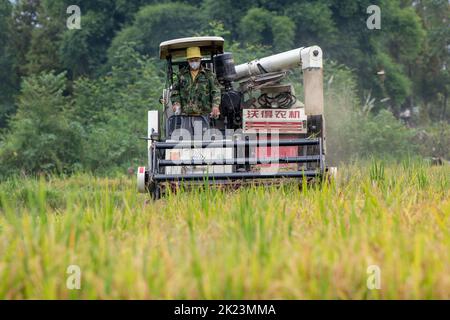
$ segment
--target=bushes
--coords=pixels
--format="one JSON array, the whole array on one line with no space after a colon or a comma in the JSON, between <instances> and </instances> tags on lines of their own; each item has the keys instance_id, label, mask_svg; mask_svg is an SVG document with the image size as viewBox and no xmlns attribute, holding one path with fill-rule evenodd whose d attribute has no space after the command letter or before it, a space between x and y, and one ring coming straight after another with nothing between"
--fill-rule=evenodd
<instances>
[{"instance_id":1,"label":"bushes","mask_svg":"<svg viewBox=\"0 0 450 320\"><path fill-rule=\"evenodd\" d=\"M88 135L83 142L83 164L85 169L96 172L107 172L111 169L119 167L126 168L135 165L139 162L143 162L146 154L145 142L139 139L140 135L145 137L147 128L146 118L147 110L159 108L159 98L162 92L163 84L154 61L137 53L132 47L133 43L127 43L118 48L113 58L114 64L109 75L93 80L84 78L75 82L74 97L74 102L77 107L77 116L80 122L84 124Z\"/></svg>"},{"instance_id":2,"label":"bushes","mask_svg":"<svg viewBox=\"0 0 450 320\"><path fill-rule=\"evenodd\" d=\"M145 155L145 142L138 138L146 135L146 118L147 110L157 108L159 98L163 85L153 61L140 55L128 45L123 45L118 49L111 72L106 76L96 79L81 78L74 83L74 94L70 97L65 97L66 85L66 74L43 73L27 78L23 81L17 113L10 123L11 130L0 139L0 175L46 173L69 173L79 169L95 172L105 172L118 167L124 168L135 165L138 161L143 162Z\"/></svg>"},{"instance_id":3,"label":"bushes","mask_svg":"<svg viewBox=\"0 0 450 320\"><path fill-rule=\"evenodd\" d=\"M419 130L418 131L415 138L419 146L419 150L422 155L429 157L435 157L439 158L450 159L450 127L447 123L443 122L438 123Z\"/></svg>"},{"instance_id":4,"label":"bushes","mask_svg":"<svg viewBox=\"0 0 450 320\"><path fill-rule=\"evenodd\" d=\"M356 122L348 128L353 133L350 140L355 147L356 154L362 157L369 157L375 155L381 157L391 157L400 159L416 151L417 147L413 141L414 131L407 128L395 118L391 112L386 110L382 110L376 115L368 115L366 116L359 114L355 117Z\"/></svg>"},{"instance_id":5,"label":"bushes","mask_svg":"<svg viewBox=\"0 0 450 320\"><path fill-rule=\"evenodd\" d=\"M81 138L83 134L83 129L79 123L75 121L67 99L63 94L66 88L66 73L56 75L52 73L43 73L27 78L22 84L17 113L10 122L10 131L3 136L0 143L0 174L5 175L21 172L26 173L40 173L55 172L60 173L72 171L79 166L81 147Z\"/></svg>"},{"instance_id":6,"label":"bushes","mask_svg":"<svg viewBox=\"0 0 450 320\"><path fill-rule=\"evenodd\" d=\"M273 45L273 48L277 51L282 51L292 49L294 44L295 34L295 24L289 17L277 15L265 9L259 8L251 8L242 19L240 23L240 38L243 42L255 45L259 44L268 45Z\"/></svg>"},{"instance_id":7,"label":"bushes","mask_svg":"<svg viewBox=\"0 0 450 320\"><path fill-rule=\"evenodd\" d=\"M329 158L334 165L343 161L345 162L355 158L382 157L389 157L400 159L418 151L418 145L414 138L415 131L406 127L388 110L383 110L376 114L371 113L372 106L370 99L363 107L356 95L356 82L352 72L347 68L328 61L325 77L325 83L327 83L325 95L325 110L327 122L327 145Z\"/></svg>"},{"instance_id":8,"label":"bushes","mask_svg":"<svg viewBox=\"0 0 450 320\"><path fill-rule=\"evenodd\" d=\"M121 113L109 114L107 121L91 127L86 139L83 143L84 146L83 151L84 155L83 164L89 171L105 173L117 167L125 168L130 166L137 165L139 158L145 156L145 143L138 139L139 135L138 132L134 132L136 123L129 116L126 112ZM141 126L145 133L146 122L143 119ZM140 135L145 136L145 134Z\"/></svg>"}]
</instances>

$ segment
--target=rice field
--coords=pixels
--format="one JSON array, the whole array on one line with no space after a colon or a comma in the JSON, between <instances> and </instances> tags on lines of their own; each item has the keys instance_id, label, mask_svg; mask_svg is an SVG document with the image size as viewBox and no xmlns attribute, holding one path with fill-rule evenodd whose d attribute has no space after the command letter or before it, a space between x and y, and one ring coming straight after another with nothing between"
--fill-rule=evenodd
<instances>
[{"instance_id":1,"label":"rice field","mask_svg":"<svg viewBox=\"0 0 450 320\"><path fill-rule=\"evenodd\" d=\"M170 194L162 200L153 203L147 195L137 194L134 177L101 178L86 174L64 177L10 179L0 183L0 299L450 299L450 166L432 167L423 162L405 161L400 163L385 165L381 162L359 163L340 168L339 176L333 183L319 186L248 187L233 191L208 189ZM72 287L73 266L79 269L79 289Z\"/></svg>"}]
</instances>

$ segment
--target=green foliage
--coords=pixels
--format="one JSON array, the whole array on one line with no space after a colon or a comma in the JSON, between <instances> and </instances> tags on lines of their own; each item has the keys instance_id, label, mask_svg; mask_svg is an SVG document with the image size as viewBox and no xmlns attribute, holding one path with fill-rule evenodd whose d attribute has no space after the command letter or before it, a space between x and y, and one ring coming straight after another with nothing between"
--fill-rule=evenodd
<instances>
[{"instance_id":1,"label":"green foliage","mask_svg":"<svg viewBox=\"0 0 450 320\"><path fill-rule=\"evenodd\" d=\"M272 37L271 32L271 28L272 13L265 9L259 8L251 8L247 13L242 19L240 23L239 31L240 37L244 42L264 44L267 45L271 43Z\"/></svg>"},{"instance_id":2,"label":"green foliage","mask_svg":"<svg viewBox=\"0 0 450 320\"><path fill-rule=\"evenodd\" d=\"M282 51L292 49L295 37L295 24L288 16L279 16L274 13L262 8L251 8L242 19L240 23L239 34L241 41L255 45L261 44L266 46L271 45L276 51Z\"/></svg>"},{"instance_id":3,"label":"green foliage","mask_svg":"<svg viewBox=\"0 0 450 320\"><path fill-rule=\"evenodd\" d=\"M257 7L259 1L251 0L243 1L237 4L235 0L223 0L219 1L215 0L203 0L201 9L202 11L208 19L221 22L227 30L231 31L231 37L226 40L236 39L237 32L239 31L239 26L241 19L245 16L247 12L250 8Z\"/></svg>"},{"instance_id":4,"label":"green foliage","mask_svg":"<svg viewBox=\"0 0 450 320\"><path fill-rule=\"evenodd\" d=\"M273 52L270 47L257 44L242 44L236 41L229 41L224 43L224 50L227 51L232 52L235 64L239 64L243 63L262 57L272 54ZM220 22L215 21L211 21L205 29L197 34L198 36L207 35L221 36L226 38L229 36L230 32L224 29L224 25Z\"/></svg>"},{"instance_id":5,"label":"green foliage","mask_svg":"<svg viewBox=\"0 0 450 320\"><path fill-rule=\"evenodd\" d=\"M388 12L382 21L382 28L387 29L387 35L382 39L391 56L395 58L397 62L411 63L415 61L422 48L425 32L422 27L420 19L413 7L400 8L396 2L387 2L383 4Z\"/></svg>"},{"instance_id":6,"label":"green foliage","mask_svg":"<svg viewBox=\"0 0 450 320\"><path fill-rule=\"evenodd\" d=\"M14 65L15 59L14 54L11 49L12 41L12 27L10 19L12 12L12 5L7 1L1 1L0 4L0 76L0 128L1 128L6 126L7 118L14 110L13 101L13 94L15 94L17 78L14 72Z\"/></svg>"},{"instance_id":7,"label":"green foliage","mask_svg":"<svg viewBox=\"0 0 450 320\"><path fill-rule=\"evenodd\" d=\"M422 52L418 59L413 77L415 81L415 88L418 94L416 94L424 100L425 107L421 111L428 115L433 119L446 120L450 119L450 111L447 105L450 91L450 56L448 47L450 36L449 20L450 14L450 7L447 0L425 0L419 2L416 7L418 12L427 31L427 36L425 39Z\"/></svg>"},{"instance_id":8,"label":"green foliage","mask_svg":"<svg viewBox=\"0 0 450 320\"><path fill-rule=\"evenodd\" d=\"M9 90L8 86L11 86L12 58L13 58L12 54L9 50L8 44L10 44L12 33L11 26L8 20L12 12L12 8L10 3L2 1L0 4L0 43L2 44L0 47L0 98L4 98L5 92Z\"/></svg>"},{"instance_id":9,"label":"green foliage","mask_svg":"<svg viewBox=\"0 0 450 320\"><path fill-rule=\"evenodd\" d=\"M37 23L37 12L39 8L39 2L35 1L21 1L17 1L13 8L13 12L11 20L12 33L15 35L11 39L11 49L14 53L15 57L15 64L14 66L16 74L20 77L27 76L27 64L28 66L27 56L31 43L33 30L36 28Z\"/></svg>"},{"instance_id":10,"label":"green foliage","mask_svg":"<svg viewBox=\"0 0 450 320\"><path fill-rule=\"evenodd\" d=\"M63 69L60 61L61 59L58 51L60 42L61 32L65 27L65 18L63 15L65 8L50 1L42 1L36 9L36 24L40 27L34 27L31 32L31 37L28 50L26 54L26 60L25 71L27 75L37 74L43 71L55 70L59 72Z\"/></svg>"},{"instance_id":11,"label":"green foliage","mask_svg":"<svg viewBox=\"0 0 450 320\"><path fill-rule=\"evenodd\" d=\"M115 55L112 59L114 63L111 73L96 80L84 78L77 80L74 85L74 102L77 111L76 116L79 121L87 129L87 137L83 144L83 163L85 168L98 172L107 171L116 166L124 168L135 165L140 161L144 161L145 154L145 143L138 138L146 135L146 111L152 109L160 108L158 101L163 87L163 79L158 72L153 60L141 55L133 49L134 43L126 43L117 50Z\"/></svg>"},{"instance_id":12,"label":"green foliage","mask_svg":"<svg viewBox=\"0 0 450 320\"><path fill-rule=\"evenodd\" d=\"M203 27L207 25L207 20L198 9L193 6L182 3L165 3L163 4L151 5L143 7L135 16L135 20L133 24L121 30L114 39L109 50L109 57L112 58L120 46L127 42L133 42L136 50L143 54L150 54L155 55L158 51L160 42L170 39L192 35L201 31Z\"/></svg>"},{"instance_id":13,"label":"green foliage","mask_svg":"<svg viewBox=\"0 0 450 320\"><path fill-rule=\"evenodd\" d=\"M272 20L273 45L276 50L280 52L289 50L294 48L295 30L295 24L289 17L285 16L275 16Z\"/></svg>"},{"instance_id":14,"label":"green foliage","mask_svg":"<svg viewBox=\"0 0 450 320\"><path fill-rule=\"evenodd\" d=\"M391 157L397 159L407 156L414 152L416 147L413 143L414 131L407 128L399 121L394 117L392 113L387 110L381 110L378 114L374 115L362 116L357 117L357 122L354 126L349 128L353 132L352 137L349 137L349 142L355 145L357 154L364 157L376 155L383 157Z\"/></svg>"},{"instance_id":15,"label":"green foliage","mask_svg":"<svg viewBox=\"0 0 450 320\"><path fill-rule=\"evenodd\" d=\"M326 99L327 139L328 155L332 163L336 164L358 158L383 157L394 159L401 159L417 152L417 145L414 138L416 132L406 127L388 110L382 110L375 114L369 111L374 107L369 104L361 107L361 103L356 94L356 83L354 75L348 68L329 62L326 77Z\"/></svg>"},{"instance_id":16,"label":"green foliage","mask_svg":"<svg viewBox=\"0 0 450 320\"><path fill-rule=\"evenodd\" d=\"M19 172L30 173L56 172L60 173L80 169L102 172L106 172L116 167L127 168L145 160L145 143L138 138L146 134L146 123L145 119L147 110L158 108L158 102L163 83L153 60L142 56L133 49L131 44L126 44L120 47L113 58L114 64L110 73L97 79L79 78L73 85L73 99L64 96L66 77L64 73L56 75L44 73L24 80L17 113L11 122L11 130L2 139L0 157L2 164L2 174L6 175Z\"/></svg>"},{"instance_id":17,"label":"green foliage","mask_svg":"<svg viewBox=\"0 0 450 320\"><path fill-rule=\"evenodd\" d=\"M284 9L284 13L291 18L295 25L295 43L302 45L317 44L324 46L324 48L330 47L336 39L338 31L334 17L328 1L317 1L313 2L307 1L302 2L295 2Z\"/></svg>"},{"instance_id":18,"label":"green foliage","mask_svg":"<svg viewBox=\"0 0 450 320\"><path fill-rule=\"evenodd\" d=\"M83 143L83 163L85 168L92 172L101 173L110 172L117 167L121 167L123 173L127 167L134 167L144 162L145 150L145 143L139 140L139 136L145 136L145 121L142 121L142 114L140 124L126 111L110 113L104 114L105 122L101 122L94 126L91 126L85 141ZM145 115L145 108L141 113Z\"/></svg>"},{"instance_id":19,"label":"green foliage","mask_svg":"<svg viewBox=\"0 0 450 320\"><path fill-rule=\"evenodd\" d=\"M94 73L106 60L106 52L109 42L99 41L111 26L106 23L105 13L89 12L82 15L82 26L80 30L75 29L71 30L68 29L63 33L59 49L59 53L63 66L70 70L74 78L84 75L88 75Z\"/></svg>"},{"instance_id":20,"label":"green foliage","mask_svg":"<svg viewBox=\"0 0 450 320\"><path fill-rule=\"evenodd\" d=\"M447 123L443 122L439 122L434 124L418 130L416 137L419 146L420 154L429 157L434 157L444 159L450 159L450 127Z\"/></svg>"},{"instance_id":21,"label":"green foliage","mask_svg":"<svg viewBox=\"0 0 450 320\"><path fill-rule=\"evenodd\" d=\"M226 28L226 41L236 41L253 46L271 47L275 51L287 50L300 45L319 44L324 50L325 56L357 70L358 92L361 98L369 92L375 99L376 110L389 107L396 113L406 107L413 107L413 102L433 105L422 108L422 112L429 113L432 119L446 119L449 76L448 66L448 2L444 0L426 0L413 4L402 1L337 0L301 1L286 0L280 1L247 1L238 4L229 0L198 0L181 2L144 0L129 1L117 0L100 0L95 2L60 0L27 1L19 0L14 6L14 18L9 21L15 36L12 43L15 71L19 77L44 70L67 70L70 78L103 75L113 63L105 64L122 44L132 41L139 53L156 55L158 44L167 39L202 33L209 21L218 21ZM65 8L71 4L79 5L82 10L82 30L65 29ZM382 30L368 30L365 25L367 17L366 8L373 3L382 8ZM387 71L383 82L375 75L380 70ZM380 101L389 97L388 103ZM8 104L8 110L14 109Z\"/></svg>"},{"instance_id":22,"label":"green foliage","mask_svg":"<svg viewBox=\"0 0 450 320\"><path fill-rule=\"evenodd\" d=\"M378 86L376 88L381 90L382 97L388 98L391 100L390 104L395 111L399 111L402 103L411 92L411 88L412 84L410 79L407 76L404 71L404 67L400 64L394 62L390 56L384 53L379 53L378 58L378 65L380 70L384 70L385 75L382 79L377 79Z\"/></svg>"},{"instance_id":23,"label":"green foliage","mask_svg":"<svg viewBox=\"0 0 450 320\"><path fill-rule=\"evenodd\" d=\"M79 123L73 120L67 99L64 95L66 79L66 74L41 73L41 74L27 78L23 81L19 99L17 114L12 119L10 125L10 131L3 136L0 145L0 163L2 163L0 174L4 175L19 172L27 174L32 173L45 173L54 172L58 173L69 172L77 168L80 158L83 129Z\"/></svg>"}]
</instances>

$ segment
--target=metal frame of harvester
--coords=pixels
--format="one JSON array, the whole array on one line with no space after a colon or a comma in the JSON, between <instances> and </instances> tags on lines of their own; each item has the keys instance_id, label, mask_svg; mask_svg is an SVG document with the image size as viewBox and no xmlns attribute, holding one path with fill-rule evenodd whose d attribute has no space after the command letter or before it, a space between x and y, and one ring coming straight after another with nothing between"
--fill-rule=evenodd
<instances>
[{"instance_id":1,"label":"metal frame of harvester","mask_svg":"<svg viewBox=\"0 0 450 320\"><path fill-rule=\"evenodd\" d=\"M322 52L319 46L303 47L235 66L231 53L223 53L223 37L195 37L171 40L160 44L160 58L167 61L167 85L163 93L162 102L164 106L164 112L154 110L148 111L148 163L146 167L139 167L137 174L138 192L150 192L155 199L159 198L167 187L194 183L223 184L232 184L258 181L267 182L284 180L321 179L330 171L336 171L325 165L325 139L323 87ZM170 102L170 94L174 84L174 67L183 68L186 64L184 57L186 47L197 46L201 48L204 65L214 70L222 87L221 119L210 119L217 134L199 138L195 136L182 139L173 134L179 115L173 114ZM291 85L282 83L287 71L297 67L301 68L303 75L304 104L297 99Z\"/></svg>"}]
</instances>

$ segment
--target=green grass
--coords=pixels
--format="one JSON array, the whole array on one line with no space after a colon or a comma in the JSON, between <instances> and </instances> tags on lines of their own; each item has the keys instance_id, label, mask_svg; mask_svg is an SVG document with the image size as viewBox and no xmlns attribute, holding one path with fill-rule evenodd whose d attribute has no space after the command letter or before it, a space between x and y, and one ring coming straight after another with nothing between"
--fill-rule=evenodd
<instances>
[{"instance_id":1,"label":"green grass","mask_svg":"<svg viewBox=\"0 0 450 320\"><path fill-rule=\"evenodd\" d=\"M395 165L373 161L373 165L357 165L341 168L337 181L329 185L299 189L295 186L242 188L237 191L206 190L171 194L161 201L152 202L147 195L137 194L134 178L125 177L112 179L83 175L68 178L30 179L11 179L0 184L0 299L40 298L47 299L111 298L164 299L168 298L193 299L408 299L450 299L450 167L430 167L423 163L407 162ZM66 288L67 268L73 264L81 267L81 290L70 290ZM368 290L366 283L368 278L367 269L370 265L379 265L381 272L381 290Z\"/></svg>"}]
</instances>

